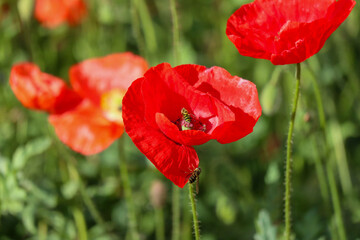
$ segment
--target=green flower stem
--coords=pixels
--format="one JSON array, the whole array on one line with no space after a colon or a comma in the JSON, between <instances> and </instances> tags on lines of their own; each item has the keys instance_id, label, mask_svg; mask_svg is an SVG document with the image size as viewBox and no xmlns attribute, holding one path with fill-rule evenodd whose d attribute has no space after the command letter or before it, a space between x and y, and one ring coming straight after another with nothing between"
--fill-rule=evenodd
<instances>
[{"instance_id":1,"label":"green flower stem","mask_svg":"<svg viewBox=\"0 0 360 240\"><path fill-rule=\"evenodd\" d=\"M141 33L139 20L138 11L137 13L138 0L131 0L131 13L132 21L131 19L132 25L132 31L137 44L139 49L140 55L144 56L146 55L145 46L145 41Z\"/></svg>"},{"instance_id":2,"label":"green flower stem","mask_svg":"<svg viewBox=\"0 0 360 240\"><path fill-rule=\"evenodd\" d=\"M172 220L173 224L172 231L172 240L179 240L180 238L180 189L176 186L174 184L173 188L172 199ZM179 32L178 19L175 0L169 0L172 20L173 45L173 61L174 65L178 65L179 61Z\"/></svg>"},{"instance_id":3,"label":"green flower stem","mask_svg":"<svg viewBox=\"0 0 360 240\"><path fill-rule=\"evenodd\" d=\"M179 49L179 29L178 18L176 9L176 5L175 0L170 0L170 7L172 19L173 29L173 47L174 61L174 65L178 65L180 61L179 60L180 56Z\"/></svg>"},{"instance_id":4,"label":"green flower stem","mask_svg":"<svg viewBox=\"0 0 360 240\"><path fill-rule=\"evenodd\" d=\"M73 215L78 232L78 238L76 239L83 240L87 240L87 229L86 224L83 213L82 212L78 207L73 207L72 210Z\"/></svg>"},{"instance_id":5,"label":"green flower stem","mask_svg":"<svg viewBox=\"0 0 360 240\"><path fill-rule=\"evenodd\" d=\"M146 56L147 59L153 55L157 50L157 46L156 35L154 27L150 13L146 3L144 0L135 0L136 8L141 22L146 48L146 52L148 53Z\"/></svg>"},{"instance_id":6,"label":"green flower stem","mask_svg":"<svg viewBox=\"0 0 360 240\"><path fill-rule=\"evenodd\" d=\"M172 199L172 224L173 222L172 231L172 240L180 240L180 188L173 184Z\"/></svg>"},{"instance_id":7,"label":"green flower stem","mask_svg":"<svg viewBox=\"0 0 360 240\"><path fill-rule=\"evenodd\" d=\"M291 183L292 161L291 155L292 145L292 141L293 131L298 103L300 88L301 68L300 63L297 63L296 68L296 82L295 93L293 101L293 105L291 113L291 118L290 118L288 134L287 141L286 166L285 175L285 240L290 240L291 234L291 205L290 201L291 197Z\"/></svg>"},{"instance_id":8,"label":"green flower stem","mask_svg":"<svg viewBox=\"0 0 360 240\"><path fill-rule=\"evenodd\" d=\"M104 226L105 223L100 213L97 209L94 203L90 197L87 193L83 183L82 184L82 180L80 183L80 193L84 202L90 213L93 218L98 225Z\"/></svg>"},{"instance_id":9,"label":"green flower stem","mask_svg":"<svg viewBox=\"0 0 360 240\"><path fill-rule=\"evenodd\" d=\"M330 188L330 192L335 215L337 229L340 239L341 240L347 240L344 224L342 218L342 213L335 177L333 172L334 170L332 164L333 164L331 160L327 158L327 165L326 169L327 173L328 181ZM321 128L326 148L326 155L328 155L328 151L329 147L326 128L327 124L326 124L324 108L323 107L323 103L320 91L314 72L310 68L310 72L312 76L311 78L314 90L316 102L317 102L317 108L319 117L319 121Z\"/></svg>"},{"instance_id":10,"label":"green flower stem","mask_svg":"<svg viewBox=\"0 0 360 240\"><path fill-rule=\"evenodd\" d=\"M48 226L46 222L42 220L40 222L39 220L38 227L38 240L45 240L49 237L47 236L48 234Z\"/></svg>"},{"instance_id":11,"label":"green flower stem","mask_svg":"<svg viewBox=\"0 0 360 240\"><path fill-rule=\"evenodd\" d=\"M18 2L20 1L8 1L12 3L12 8L15 12L16 18L17 19L22 37L27 49L28 49L28 53L30 58L30 61L34 62L34 56L31 41L30 35L27 28L24 26L24 22L22 21L18 7Z\"/></svg>"},{"instance_id":12,"label":"green flower stem","mask_svg":"<svg viewBox=\"0 0 360 240\"><path fill-rule=\"evenodd\" d=\"M319 153L320 145L316 140L316 138L315 137L313 143L314 147L313 152L314 150L314 155L315 167L319 183L320 187L321 194L326 204L327 207L329 203L329 195L327 183L326 176L324 168L322 164L321 158Z\"/></svg>"},{"instance_id":13,"label":"green flower stem","mask_svg":"<svg viewBox=\"0 0 360 240\"><path fill-rule=\"evenodd\" d=\"M98 224L104 226L104 221L101 216L94 203L88 194L86 190L82 179L76 167L74 159L71 157L67 159L67 163L70 175L71 178L77 182L78 182L79 186L79 191L82 198L91 215L96 222Z\"/></svg>"},{"instance_id":14,"label":"green flower stem","mask_svg":"<svg viewBox=\"0 0 360 240\"><path fill-rule=\"evenodd\" d=\"M195 239L198 240L200 239L199 224L198 218L197 215L196 206L195 197L193 192L193 188L192 184L188 183L189 189L189 195L191 203L192 210L193 216L194 231L195 235Z\"/></svg>"},{"instance_id":15,"label":"green flower stem","mask_svg":"<svg viewBox=\"0 0 360 240\"><path fill-rule=\"evenodd\" d=\"M164 223L164 219L163 208L161 207L157 207L155 208L156 226L156 240L165 240L165 234Z\"/></svg>"},{"instance_id":16,"label":"green flower stem","mask_svg":"<svg viewBox=\"0 0 360 240\"><path fill-rule=\"evenodd\" d=\"M339 199L339 195L337 189L336 182L334 174L333 165L332 161L328 161L327 164L327 170L328 180L330 188L331 197L332 197L333 206L335 213L335 219L338 232L340 240L345 240L347 239L341 212L341 207Z\"/></svg>"},{"instance_id":17,"label":"green flower stem","mask_svg":"<svg viewBox=\"0 0 360 240\"><path fill-rule=\"evenodd\" d=\"M59 155L64 156L65 161L71 178L79 183L79 189L82 199L83 200L91 215L95 221L98 225L104 225L104 221L101 215L97 209L96 206L93 201L88 194L86 190L82 179L81 176L78 171L76 165L76 160L73 156L68 153L64 147L64 146L54 134L55 133L51 130L49 130L50 134L48 135L51 135L54 142L59 153ZM50 129L50 124L49 126L48 124L49 128Z\"/></svg>"},{"instance_id":18,"label":"green flower stem","mask_svg":"<svg viewBox=\"0 0 360 240\"><path fill-rule=\"evenodd\" d=\"M120 157L119 163L121 178L123 184L126 201L127 207L128 209L129 227L131 238L133 240L139 240L139 236L137 230L137 224L135 212L133 204L132 190L131 189L129 180L127 167L125 155L125 136L123 136L118 140L119 142L119 159Z\"/></svg>"}]
</instances>

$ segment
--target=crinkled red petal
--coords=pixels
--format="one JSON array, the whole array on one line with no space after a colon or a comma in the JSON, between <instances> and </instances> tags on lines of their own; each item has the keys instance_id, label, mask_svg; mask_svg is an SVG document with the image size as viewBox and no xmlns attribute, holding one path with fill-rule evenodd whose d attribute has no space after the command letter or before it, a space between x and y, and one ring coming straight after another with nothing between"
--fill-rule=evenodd
<instances>
[{"instance_id":1,"label":"crinkled red petal","mask_svg":"<svg viewBox=\"0 0 360 240\"><path fill-rule=\"evenodd\" d=\"M187 82L186 75L184 77L167 63L162 63L150 69L146 72L142 86L142 92L145 104L145 119L147 123L154 127L159 127L155 117L157 113L163 113L169 121L174 123L181 120L182 116L181 112L182 108L187 109L192 116L203 125L205 125L205 134L192 132L194 133L165 130L166 125L162 125L161 129L168 137L174 141L186 145L201 144L214 137L205 135L212 134L215 128L227 121L235 121L235 114L231 109L212 96L205 92L200 91L196 89ZM194 70L204 69L196 65L192 65ZM190 141L189 136L194 134L198 137ZM199 75L198 71L195 75ZM189 137L186 137L188 133ZM189 70L190 68L185 68Z\"/></svg>"},{"instance_id":2,"label":"crinkled red petal","mask_svg":"<svg viewBox=\"0 0 360 240\"><path fill-rule=\"evenodd\" d=\"M267 59L276 65L283 64L299 63L317 53L322 47L327 39L347 17L350 13L355 4L355 0L326 0L318 1L308 0L302 1L296 0L284 1L278 0L274 1L262 0L255 0L254 2L244 5L233 14L229 19L227 25L226 33L231 41L235 44L240 54L251 57Z\"/></svg>"},{"instance_id":3,"label":"crinkled red petal","mask_svg":"<svg viewBox=\"0 0 360 240\"><path fill-rule=\"evenodd\" d=\"M198 76L192 78L188 77L184 78L197 90L206 93L213 98L222 103L224 107L217 109L218 121L214 124L215 128L211 131L209 133L213 139L217 139L221 143L227 143L235 141L251 133L255 124L261 115L261 108L258 97L257 89L255 84L249 81L236 76L233 76L224 69L220 67L213 67L208 69L202 69L198 72ZM199 69L196 65L188 64L190 65L181 65L175 68L178 73L183 76L187 76L189 72L195 73L194 69ZM228 114L230 110L232 114Z\"/></svg>"},{"instance_id":4,"label":"crinkled red petal","mask_svg":"<svg viewBox=\"0 0 360 240\"><path fill-rule=\"evenodd\" d=\"M157 126L154 127L148 124L144 115L145 109L144 100L142 94L142 85L145 78L142 78L135 81L128 90L123 100L123 118L126 131L134 143L147 158L154 164L156 168L175 184L182 188L187 182L189 177L194 169L198 167L199 160L195 150L191 147L179 144L167 138Z\"/></svg>"},{"instance_id":5,"label":"crinkled red petal","mask_svg":"<svg viewBox=\"0 0 360 240\"><path fill-rule=\"evenodd\" d=\"M75 91L79 93L82 97L90 98L94 103L99 104L100 96L104 93L114 88L127 89L135 79L143 76L144 73L148 68L147 62L141 57L128 52L124 53L118 53L109 55L101 58L97 58L86 60L71 67L70 72L70 77L71 83Z\"/></svg>"},{"instance_id":6,"label":"crinkled red petal","mask_svg":"<svg viewBox=\"0 0 360 240\"><path fill-rule=\"evenodd\" d=\"M203 131L199 130L190 130L180 131L178 127L172 122L162 113L156 113L156 122L160 130L168 137L178 143L184 145L190 146L203 144L210 140L211 140L211 136Z\"/></svg>"},{"instance_id":7,"label":"crinkled red petal","mask_svg":"<svg viewBox=\"0 0 360 240\"><path fill-rule=\"evenodd\" d=\"M54 76L41 72L37 65L30 63L21 63L13 66L10 75L10 85L14 93L21 103L26 107L33 109L46 111L50 113L61 113L75 107L82 99L74 92L67 87L63 80Z\"/></svg>"},{"instance_id":8,"label":"crinkled red petal","mask_svg":"<svg viewBox=\"0 0 360 240\"><path fill-rule=\"evenodd\" d=\"M118 138L122 135L124 129L122 125L110 121L103 116L101 109L94 105L88 100L84 100L76 109L60 114L56 114L50 115L49 120L54 127L56 133L61 141L75 151L85 155L90 155L98 153L104 150L108 147Z\"/></svg>"}]
</instances>

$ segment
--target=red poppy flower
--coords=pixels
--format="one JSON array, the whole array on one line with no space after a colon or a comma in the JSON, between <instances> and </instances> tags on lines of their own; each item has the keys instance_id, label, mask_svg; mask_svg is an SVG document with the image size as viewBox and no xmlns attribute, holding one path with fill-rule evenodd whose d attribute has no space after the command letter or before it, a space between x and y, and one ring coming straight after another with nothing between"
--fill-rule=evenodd
<instances>
[{"instance_id":1,"label":"red poppy flower","mask_svg":"<svg viewBox=\"0 0 360 240\"><path fill-rule=\"evenodd\" d=\"M209 69L203 66L195 65L183 65L173 68L166 62L148 70L143 77L134 81L128 90L123 100L123 117L126 131L140 151L154 164L156 168L174 183L180 187L184 186L193 172L199 165L199 160L195 150L192 146L202 144L212 139L216 139L219 143L229 143L237 140L252 132L254 126L261 114L261 107L259 103L256 87L253 83L235 76L231 76L227 71L219 67L213 67Z\"/></svg>"},{"instance_id":2,"label":"red poppy flower","mask_svg":"<svg viewBox=\"0 0 360 240\"><path fill-rule=\"evenodd\" d=\"M228 37L236 46L240 54L256 58L268 59L276 65L299 63L305 60L318 52L323 46L328 37L332 34L347 17L350 13L355 4L355 0L320 0L316 1L308 0L290 0L286 1L278 0L255 0L254 2L244 5L239 9L228 19L226 33Z\"/></svg>"},{"instance_id":3,"label":"red poppy flower","mask_svg":"<svg viewBox=\"0 0 360 240\"><path fill-rule=\"evenodd\" d=\"M71 25L75 25L79 23L86 14L87 12L87 8L85 2L82 0L36 0L35 11L35 16L38 20L40 22L46 27L52 28L66 22Z\"/></svg>"},{"instance_id":4,"label":"red poppy flower","mask_svg":"<svg viewBox=\"0 0 360 240\"><path fill-rule=\"evenodd\" d=\"M41 72L37 66L31 63L23 63L13 66L10 76L10 86L17 97L24 106L33 109L45 111L50 113L49 120L54 127L57 135L63 142L75 151L87 155L98 153L108 147L111 143L122 135L124 129L123 125L121 109L121 103L126 90L133 80L142 76L148 67L146 61L142 58L131 53L123 53L109 55L105 57L87 60L71 67L70 72L70 79L73 89L68 88L62 80L46 73Z\"/></svg>"}]
</instances>

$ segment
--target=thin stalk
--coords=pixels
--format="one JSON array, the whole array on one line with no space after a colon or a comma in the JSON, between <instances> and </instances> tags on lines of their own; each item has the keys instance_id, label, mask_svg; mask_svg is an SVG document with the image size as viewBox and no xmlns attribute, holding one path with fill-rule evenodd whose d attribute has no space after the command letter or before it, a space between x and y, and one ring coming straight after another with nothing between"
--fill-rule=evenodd
<instances>
[{"instance_id":1,"label":"thin stalk","mask_svg":"<svg viewBox=\"0 0 360 240\"><path fill-rule=\"evenodd\" d=\"M199 224L196 208L195 195L193 192L193 189L192 184L189 183L188 185L189 187L189 195L191 203L192 210L193 216L194 231L195 235L195 239L198 240L200 239Z\"/></svg>"},{"instance_id":2,"label":"thin stalk","mask_svg":"<svg viewBox=\"0 0 360 240\"><path fill-rule=\"evenodd\" d=\"M20 30L22 37L27 49L28 49L28 53L30 58L30 61L34 61L34 56L32 48L30 35L28 31L24 25L24 22L22 21L18 7L18 2L20 1L13 1L12 4L12 6L15 12L16 18L18 22Z\"/></svg>"},{"instance_id":3,"label":"thin stalk","mask_svg":"<svg viewBox=\"0 0 360 240\"><path fill-rule=\"evenodd\" d=\"M87 240L87 229L86 224L83 213L82 212L78 207L73 207L72 210L73 215L78 232L78 238L76 239L83 240Z\"/></svg>"},{"instance_id":4,"label":"thin stalk","mask_svg":"<svg viewBox=\"0 0 360 240\"><path fill-rule=\"evenodd\" d=\"M91 215L95 221L98 225L104 225L104 221L99 211L97 210L96 206L93 201L88 194L86 190L82 179L81 176L78 171L75 163L76 159L72 156L65 150L64 146L54 134L54 132L49 129L49 133L54 141L58 151L60 155L64 157L66 164L72 179L76 180L79 184L79 190L82 198ZM65 178L65 176L62 177ZM50 129L50 125L49 128Z\"/></svg>"},{"instance_id":5,"label":"thin stalk","mask_svg":"<svg viewBox=\"0 0 360 240\"><path fill-rule=\"evenodd\" d=\"M180 188L175 185L173 185L172 198L172 224L173 222L172 231L172 240L179 240L180 238Z\"/></svg>"},{"instance_id":6,"label":"thin stalk","mask_svg":"<svg viewBox=\"0 0 360 240\"><path fill-rule=\"evenodd\" d=\"M342 240L346 240L347 238L342 217L340 204L339 195L337 189L335 177L333 171L332 161L328 161L327 166L327 170L328 180L330 188L330 192L332 197L333 206L335 213L335 218L337 229L339 235L339 239Z\"/></svg>"},{"instance_id":7,"label":"thin stalk","mask_svg":"<svg viewBox=\"0 0 360 240\"><path fill-rule=\"evenodd\" d=\"M164 219L163 208L161 207L157 207L155 208L156 226L156 240L165 240L165 234L164 223Z\"/></svg>"},{"instance_id":8,"label":"thin stalk","mask_svg":"<svg viewBox=\"0 0 360 240\"><path fill-rule=\"evenodd\" d=\"M41 220L38 224L38 240L46 240L48 237L48 226L46 222Z\"/></svg>"},{"instance_id":9,"label":"thin stalk","mask_svg":"<svg viewBox=\"0 0 360 240\"><path fill-rule=\"evenodd\" d=\"M290 118L288 135L287 140L286 166L285 175L285 210L284 208L285 214L285 240L290 240L291 234L291 183L292 161L291 155L292 145L292 141L293 131L295 120L298 102L299 96L301 73L301 68L300 63L297 63L296 68L296 82L295 93L293 101L293 105L291 113L291 118Z\"/></svg>"},{"instance_id":10,"label":"thin stalk","mask_svg":"<svg viewBox=\"0 0 360 240\"><path fill-rule=\"evenodd\" d=\"M140 55L144 56L146 55L145 46L145 42L143 37L141 33L139 19L137 10L138 0L131 0L131 5L132 27L132 31L134 35L140 54Z\"/></svg>"},{"instance_id":11,"label":"thin stalk","mask_svg":"<svg viewBox=\"0 0 360 240\"><path fill-rule=\"evenodd\" d=\"M176 9L176 5L175 0L170 0L170 7L172 20L173 30L172 28L173 34L173 46L174 64L177 65L178 65L180 61L179 58L180 58L179 47L179 29L178 18Z\"/></svg>"},{"instance_id":12,"label":"thin stalk","mask_svg":"<svg viewBox=\"0 0 360 240\"><path fill-rule=\"evenodd\" d=\"M124 143L125 145L125 137L123 136L118 140L119 142L119 165L121 177L123 184L126 202L128 210L129 227L131 238L133 240L139 240L139 236L137 230L137 224L135 212L133 204L132 190L131 189L129 180L125 154L124 149L125 151Z\"/></svg>"},{"instance_id":13,"label":"thin stalk","mask_svg":"<svg viewBox=\"0 0 360 240\"><path fill-rule=\"evenodd\" d=\"M150 13L146 3L144 0L136 0L136 8L138 12L140 19L142 27L146 48L148 55L152 55L153 54L157 51L157 46L156 35L154 27Z\"/></svg>"},{"instance_id":14,"label":"thin stalk","mask_svg":"<svg viewBox=\"0 0 360 240\"><path fill-rule=\"evenodd\" d=\"M335 218L337 230L339 234L340 240L345 240L347 239L344 225L341 212L342 212L335 178L333 171L332 163L330 159L327 159L327 176L330 189L331 199L332 197L332 202L335 214ZM309 68L312 76L312 83L314 88L315 98L317 102L317 107L319 118L319 120L326 148L326 155L328 158L329 147L327 133L327 127L323 105L322 97L321 96L320 89L316 80L315 75L311 68Z\"/></svg>"},{"instance_id":15,"label":"thin stalk","mask_svg":"<svg viewBox=\"0 0 360 240\"><path fill-rule=\"evenodd\" d=\"M326 176L323 165L322 166L321 158L319 152L320 144L316 141L314 141L314 149L313 149L315 157L314 158L315 163L315 167L319 183L320 187L320 191L323 198L326 204L327 207L329 203L329 196L327 183L326 178Z\"/></svg>"},{"instance_id":16,"label":"thin stalk","mask_svg":"<svg viewBox=\"0 0 360 240\"><path fill-rule=\"evenodd\" d=\"M172 214L173 212L172 219L173 224L172 233L172 240L179 240L180 238L180 189L176 186L174 184L173 188L172 199ZM179 61L179 32L178 19L175 0L169 0L172 20L173 45L173 61L174 65L178 65Z\"/></svg>"},{"instance_id":17,"label":"thin stalk","mask_svg":"<svg viewBox=\"0 0 360 240\"><path fill-rule=\"evenodd\" d=\"M88 194L85 188L84 184L80 175L76 167L75 163L73 159L69 158L68 160L67 158L67 164L69 169L70 177L74 180L78 182L79 186L79 191L82 198L91 215L97 224L104 226L104 221L101 215L97 209L94 203Z\"/></svg>"},{"instance_id":18,"label":"thin stalk","mask_svg":"<svg viewBox=\"0 0 360 240\"><path fill-rule=\"evenodd\" d=\"M81 181L80 184L80 193L83 200L90 213L90 214L98 225L104 226L105 223L100 213L97 209L96 206L92 200L87 193L83 183Z\"/></svg>"}]
</instances>

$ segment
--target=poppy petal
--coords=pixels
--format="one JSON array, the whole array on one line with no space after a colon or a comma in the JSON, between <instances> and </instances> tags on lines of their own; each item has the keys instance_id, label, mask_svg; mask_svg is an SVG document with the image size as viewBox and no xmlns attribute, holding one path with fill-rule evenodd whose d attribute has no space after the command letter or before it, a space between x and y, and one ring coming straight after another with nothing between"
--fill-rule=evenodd
<instances>
[{"instance_id":1,"label":"poppy petal","mask_svg":"<svg viewBox=\"0 0 360 240\"><path fill-rule=\"evenodd\" d=\"M49 28L53 28L58 26L66 22L71 25L75 25L79 23L87 12L86 5L83 0L36 0L35 11L35 16L38 21L44 26Z\"/></svg>"},{"instance_id":2,"label":"poppy petal","mask_svg":"<svg viewBox=\"0 0 360 240\"><path fill-rule=\"evenodd\" d=\"M62 114L50 115L49 120L55 129L55 131L61 141L75 151L85 155L90 155L98 153L110 146L114 141L122 135L123 131L123 126L109 120L103 116L101 109L95 106L88 100L84 100L77 108L72 111L69 111Z\"/></svg>"},{"instance_id":3,"label":"poppy petal","mask_svg":"<svg viewBox=\"0 0 360 240\"><path fill-rule=\"evenodd\" d=\"M38 66L32 63L25 63L21 63L13 66L10 75L10 85L14 93L21 103L26 107L33 109L46 111L50 113L61 113L75 107L82 99L74 92L68 88L63 80L54 76L41 72Z\"/></svg>"},{"instance_id":4,"label":"poppy petal","mask_svg":"<svg viewBox=\"0 0 360 240\"><path fill-rule=\"evenodd\" d=\"M38 21L44 26L46 27L53 28L63 23L66 19L66 14L67 16L66 9L62 1L44 0L36 0L35 9L35 16Z\"/></svg>"},{"instance_id":5,"label":"poppy petal","mask_svg":"<svg viewBox=\"0 0 360 240\"><path fill-rule=\"evenodd\" d=\"M81 21L87 13L87 7L84 1L82 0L64 0L64 3L66 7L67 11L66 21L71 25L75 25L81 22Z\"/></svg>"},{"instance_id":6,"label":"poppy petal","mask_svg":"<svg viewBox=\"0 0 360 240\"><path fill-rule=\"evenodd\" d=\"M222 115L217 113L226 111L226 107L208 94L197 90L186 81L186 79L177 72L167 63L163 63L149 69L144 76L144 81L142 85L142 91L145 104L145 118L148 123L154 127L157 127L155 116L156 113L163 113L172 123L182 117L181 112L182 108L186 109L200 121L206 125L206 132L211 132L213 128L219 120L222 121ZM229 111L229 116L232 114Z\"/></svg>"},{"instance_id":7,"label":"poppy petal","mask_svg":"<svg viewBox=\"0 0 360 240\"><path fill-rule=\"evenodd\" d=\"M156 116L156 122L162 132L168 137L178 143L184 145L190 146L203 144L211 140L211 136L207 134L203 131L197 130L190 130L180 131L178 127L173 123L162 113L157 113Z\"/></svg>"},{"instance_id":8,"label":"poppy petal","mask_svg":"<svg viewBox=\"0 0 360 240\"><path fill-rule=\"evenodd\" d=\"M255 84L249 81L236 76L233 76L224 69L216 66L208 69L203 69L198 73L198 77L196 79L186 78L193 87L202 92L206 93L222 103L225 106L217 108L217 112L218 120L215 125L216 127L212 133L212 137L221 143L228 143L239 139L251 133L255 124L261 115L261 108L258 97L257 89ZM185 75L190 72L189 68L195 68L190 64L188 65L182 65L175 68L181 75ZM230 114L228 108L234 114Z\"/></svg>"},{"instance_id":9,"label":"poppy petal","mask_svg":"<svg viewBox=\"0 0 360 240\"><path fill-rule=\"evenodd\" d=\"M86 60L71 67L70 72L70 80L74 90L84 97L89 98L96 104L99 104L101 95L106 92L114 88L127 89L135 79L143 76L144 73L148 68L147 62L141 57L128 52L124 53L119 53L113 54L100 58L95 58Z\"/></svg>"},{"instance_id":10,"label":"poppy petal","mask_svg":"<svg viewBox=\"0 0 360 240\"><path fill-rule=\"evenodd\" d=\"M255 0L254 2L244 5L240 8L228 19L226 33L228 37L236 46L240 54L256 58L261 58L270 60L274 65L285 64L300 63L320 51L327 39L349 15L355 4L355 0L323 0L319 1L307 0L292 0L288 1L276 0L272 1L264 0Z\"/></svg>"},{"instance_id":11,"label":"poppy petal","mask_svg":"<svg viewBox=\"0 0 360 240\"><path fill-rule=\"evenodd\" d=\"M173 182L173 183L182 188L187 182L193 170L198 167L199 160L195 150L191 147L178 144L165 136L158 128L154 128L145 121L144 116L144 103L140 95L144 78L140 78L134 82L128 90L123 100L123 118L126 131L135 144L139 149L155 166L162 174Z\"/></svg>"}]
</instances>

